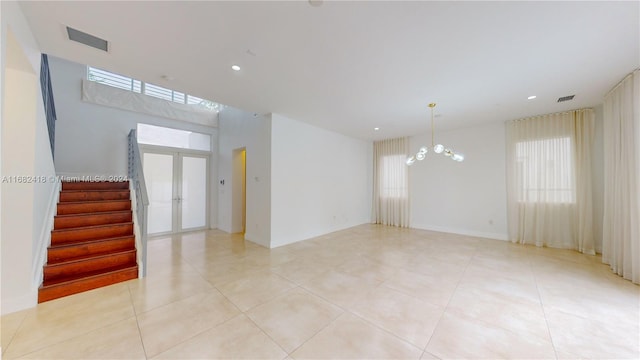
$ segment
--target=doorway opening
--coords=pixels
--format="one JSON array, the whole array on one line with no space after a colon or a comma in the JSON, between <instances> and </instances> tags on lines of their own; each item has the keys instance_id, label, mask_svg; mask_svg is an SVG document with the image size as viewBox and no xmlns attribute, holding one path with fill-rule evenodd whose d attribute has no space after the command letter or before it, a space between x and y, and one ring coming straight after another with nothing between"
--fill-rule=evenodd
<instances>
[{"instance_id":1,"label":"doorway opening","mask_svg":"<svg viewBox=\"0 0 640 360\"><path fill-rule=\"evenodd\" d=\"M170 234L207 228L209 203L208 195L209 171L209 155L205 153L188 152L145 146L141 149L143 153L143 169L149 197L148 234L153 235Z\"/></svg>"},{"instance_id":2,"label":"doorway opening","mask_svg":"<svg viewBox=\"0 0 640 360\"><path fill-rule=\"evenodd\" d=\"M245 233L246 229L246 148L243 147L233 150L232 158L233 163L232 184L232 222L231 227L232 233Z\"/></svg>"}]
</instances>

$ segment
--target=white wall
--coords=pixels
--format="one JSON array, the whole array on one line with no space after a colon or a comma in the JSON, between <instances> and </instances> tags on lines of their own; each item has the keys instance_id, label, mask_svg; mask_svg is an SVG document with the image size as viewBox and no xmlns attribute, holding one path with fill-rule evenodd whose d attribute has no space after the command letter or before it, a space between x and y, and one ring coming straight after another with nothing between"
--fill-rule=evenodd
<instances>
[{"instance_id":1,"label":"white wall","mask_svg":"<svg viewBox=\"0 0 640 360\"><path fill-rule=\"evenodd\" d=\"M271 116L252 113L226 106L219 114L218 178L217 182L219 207L218 228L227 232L233 232L232 221L233 198L232 185L234 181L233 172L233 151L242 148L246 148L246 222L245 239L266 247L270 247L271 235L271 190ZM224 186L220 183L224 179Z\"/></svg>"},{"instance_id":2,"label":"white wall","mask_svg":"<svg viewBox=\"0 0 640 360\"><path fill-rule=\"evenodd\" d=\"M410 168L411 220L411 227L505 240L507 239L506 180L505 175L505 132L503 123L495 123L448 131L436 131L436 142L441 143L465 155L465 160L461 163L453 161L440 154L429 152L425 160L416 163ZM410 138L410 151L415 152L423 145L430 146L431 141L429 133Z\"/></svg>"},{"instance_id":3,"label":"white wall","mask_svg":"<svg viewBox=\"0 0 640 360\"><path fill-rule=\"evenodd\" d=\"M217 176L216 154L218 130L213 127L147 115L142 113L124 110L81 101L81 84L86 75L86 66L55 57L49 57L53 89L57 110L55 153L55 165L58 174L70 176L127 176L128 136L131 129L135 129L138 123L142 123L204 133L212 136L211 178L212 182L211 191L210 227L217 228L217 211L216 200L217 192L213 185Z\"/></svg>"},{"instance_id":4,"label":"white wall","mask_svg":"<svg viewBox=\"0 0 640 360\"><path fill-rule=\"evenodd\" d=\"M370 222L372 185L372 143L322 129L272 113L271 151L271 248L310 238L331 232Z\"/></svg>"},{"instance_id":5,"label":"white wall","mask_svg":"<svg viewBox=\"0 0 640 360\"><path fill-rule=\"evenodd\" d=\"M39 182L17 183L11 180L3 183L0 211L2 226L0 231L2 251L0 263L2 271L2 315L33 306L37 303L37 289L41 281L45 250L49 243L58 185L54 180L55 175L49 142L42 97L39 83L40 55L36 42L18 5L13 2L1 2L0 7L2 29L1 34L2 51L0 63L2 67L2 137L2 161L1 172L3 177L20 176L39 177Z\"/></svg>"}]
</instances>

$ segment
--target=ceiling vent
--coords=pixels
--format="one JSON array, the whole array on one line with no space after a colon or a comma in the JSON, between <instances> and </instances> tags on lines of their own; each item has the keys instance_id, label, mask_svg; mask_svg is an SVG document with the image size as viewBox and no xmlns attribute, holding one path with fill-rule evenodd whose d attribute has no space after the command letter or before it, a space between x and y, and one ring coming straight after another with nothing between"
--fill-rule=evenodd
<instances>
[{"instance_id":1,"label":"ceiling vent","mask_svg":"<svg viewBox=\"0 0 640 360\"><path fill-rule=\"evenodd\" d=\"M67 26L67 31L69 39L94 48L107 52L108 50L108 41L89 34Z\"/></svg>"},{"instance_id":2,"label":"ceiling vent","mask_svg":"<svg viewBox=\"0 0 640 360\"><path fill-rule=\"evenodd\" d=\"M576 95L568 95L570 96L566 96L558 98L557 103L558 101L558 103L572 100L575 96Z\"/></svg>"}]
</instances>

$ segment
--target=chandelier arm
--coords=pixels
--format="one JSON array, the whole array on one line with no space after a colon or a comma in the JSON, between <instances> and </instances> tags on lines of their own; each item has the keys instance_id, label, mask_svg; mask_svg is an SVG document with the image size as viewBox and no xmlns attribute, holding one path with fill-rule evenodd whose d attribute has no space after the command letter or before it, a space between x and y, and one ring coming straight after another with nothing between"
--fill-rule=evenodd
<instances>
[{"instance_id":1,"label":"chandelier arm","mask_svg":"<svg viewBox=\"0 0 640 360\"><path fill-rule=\"evenodd\" d=\"M435 137L434 122L434 108L436 105L435 103L431 103L427 106L429 106L431 110L431 148L433 149L435 145L435 140L434 142Z\"/></svg>"}]
</instances>

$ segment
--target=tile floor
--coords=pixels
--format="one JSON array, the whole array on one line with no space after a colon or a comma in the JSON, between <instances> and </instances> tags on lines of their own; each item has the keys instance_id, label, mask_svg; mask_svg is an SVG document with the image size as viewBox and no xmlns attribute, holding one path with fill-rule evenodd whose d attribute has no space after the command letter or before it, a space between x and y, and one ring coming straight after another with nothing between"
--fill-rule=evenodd
<instances>
[{"instance_id":1,"label":"tile floor","mask_svg":"<svg viewBox=\"0 0 640 360\"><path fill-rule=\"evenodd\" d=\"M640 359L640 287L613 275L599 257L582 255L573 251L524 246L498 241L450 234L371 225L364 225L272 250L242 240L241 236L211 231L150 240L148 250L148 277L41 304L35 308L1 317L2 358L113 359L310 358L409 359L484 358L551 359L555 358Z\"/></svg>"}]
</instances>

